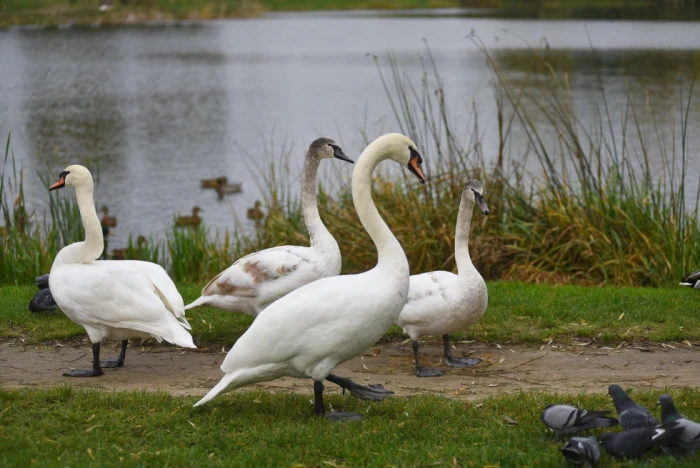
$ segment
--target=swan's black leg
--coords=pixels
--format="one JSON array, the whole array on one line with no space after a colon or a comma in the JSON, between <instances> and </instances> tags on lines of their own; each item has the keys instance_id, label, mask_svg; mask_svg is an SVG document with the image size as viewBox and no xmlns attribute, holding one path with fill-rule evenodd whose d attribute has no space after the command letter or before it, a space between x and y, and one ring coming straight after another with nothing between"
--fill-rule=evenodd
<instances>
[{"instance_id":1,"label":"swan's black leg","mask_svg":"<svg viewBox=\"0 0 700 468\"><path fill-rule=\"evenodd\" d=\"M394 392L386 389L381 384L377 384L366 386L364 386L354 383L351 379L338 376L330 373L326 378L329 381L339 386L344 390L348 390L355 397L366 400L380 401L390 395L394 394Z\"/></svg>"},{"instance_id":2,"label":"swan's black leg","mask_svg":"<svg viewBox=\"0 0 700 468\"><path fill-rule=\"evenodd\" d=\"M103 375L103 371L101 370L99 358L100 350L100 343L92 343L93 361L93 370L91 371L74 370L70 372L64 373L63 376L70 377L94 377L98 376Z\"/></svg>"},{"instance_id":3,"label":"swan's black leg","mask_svg":"<svg viewBox=\"0 0 700 468\"><path fill-rule=\"evenodd\" d=\"M122 345L119 357L115 359L116 358L110 358L106 360L100 362L101 368L115 368L122 367L124 364L126 351L128 343L128 340L123 340L121 343Z\"/></svg>"},{"instance_id":4,"label":"swan's black leg","mask_svg":"<svg viewBox=\"0 0 700 468\"><path fill-rule=\"evenodd\" d=\"M324 387L322 381L314 381L314 412L316 416L325 418L334 421L359 421L362 417L359 413L343 412L334 411L332 412L326 412L323 397L323 393Z\"/></svg>"},{"instance_id":5,"label":"swan's black leg","mask_svg":"<svg viewBox=\"0 0 700 468\"><path fill-rule=\"evenodd\" d=\"M475 366L481 362L481 359L477 358L455 358L452 356L452 352L450 344L450 339L449 334L443 335L444 351L444 356L445 364L451 367L462 368Z\"/></svg>"},{"instance_id":6,"label":"swan's black leg","mask_svg":"<svg viewBox=\"0 0 700 468\"><path fill-rule=\"evenodd\" d=\"M418 355L419 344L418 341L412 341L412 347L414 354L416 365L415 374L419 377L438 377L444 375L444 371L437 369L433 368L429 368L423 367L420 363Z\"/></svg>"}]
</instances>

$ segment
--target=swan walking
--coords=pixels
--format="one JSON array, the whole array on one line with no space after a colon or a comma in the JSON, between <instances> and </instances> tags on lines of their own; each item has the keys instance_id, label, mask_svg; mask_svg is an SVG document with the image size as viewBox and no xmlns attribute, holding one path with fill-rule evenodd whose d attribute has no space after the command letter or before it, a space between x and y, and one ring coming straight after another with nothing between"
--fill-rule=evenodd
<instances>
[{"instance_id":1,"label":"swan walking","mask_svg":"<svg viewBox=\"0 0 700 468\"><path fill-rule=\"evenodd\" d=\"M184 302L172 281L162 267L156 264L142 261L95 261L103 252L103 236L93 199L93 179L88 169L79 165L70 165L60 175L58 181L48 189L53 191L66 186L75 188L77 202L85 231L85 241L71 244L61 249L53 262L48 280L50 292L61 310L74 322L84 327L92 343L93 369L89 371L75 370L62 375L70 377L90 377L102 375L104 367L121 367L124 363L126 350L129 338L154 338L159 341L165 340L182 347L196 348L189 332L191 328L185 317ZM122 341L122 346L119 358L100 362L100 344L103 338Z\"/></svg>"},{"instance_id":2,"label":"swan walking","mask_svg":"<svg viewBox=\"0 0 700 468\"><path fill-rule=\"evenodd\" d=\"M266 249L243 257L213 279L204 287L199 298L184 308L187 309L205 305L231 312L238 312L255 317L271 303L303 285L325 277L339 275L341 268L341 254L337 243L320 218L316 197L316 181L318 168L322 159L335 158L352 163L353 162L333 140L326 138L320 138L312 142L307 152L304 165L302 183L302 207L304 218L310 237L310 247L292 246L282 246Z\"/></svg>"},{"instance_id":3,"label":"swan walking","mask_svg":"<svg viewBox=\"0 0 700 468\"><path fill-rule=\"evenodd\" d=\"M327 379L345 388L349 380L330 374L336 366L360 354L373 345L396 320L407 299L409 283L409 265L403 249L378 213L371 194L372 171L381 160L390 159L407 166L421 182L425 180L420 167L422 160L413 142L403 135L394 133L380 136L364 150L356 164L352 179L352 191L353 201L361 223L372 239L378 251L378 263L374 268L361 274L338 276L324 278L298 288L273 303L259 314L251 326L232 347L221 366L224 376L218 384L194 406L202 405L220 394L253 383L272 380L284 376L314 379L315 415L335 419L360 419L360 414L338 412L326 413L323 397L323 380Z\"/></svg>"},{"instance_id":4,"label":"swan walking","mask_svg":"<svg viewBox=\"0 0 700 468\"><path fill-rule=\"evenodd\" d=\"M486 311L488 299L486 284L471 260L468 247L469 235L473 208L476 203L482 213L487 215L489 211L483 197L483 183L477 180L469 180L465 184L462 194L456 225L455 242L455 257L459 275L444 271L437 271L411 276L408 300L396 323L411 337L416 366L415 372L418 377L427 377L442 376L445 371L421 366L418 354L419 347L418 338L429 335L442 335L444 346L444 360L446 365L453 367L470 367L479 363L481 359L469 358L460 359L452 356L449 333L462 330L479 320Z\"/></svg>"}]
</instances>

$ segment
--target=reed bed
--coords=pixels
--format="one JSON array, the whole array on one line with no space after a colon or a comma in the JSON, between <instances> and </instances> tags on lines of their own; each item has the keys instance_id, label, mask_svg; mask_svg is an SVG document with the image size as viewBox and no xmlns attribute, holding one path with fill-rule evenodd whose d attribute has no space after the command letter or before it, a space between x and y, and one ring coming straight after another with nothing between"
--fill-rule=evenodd
<instances>
[{"instance_id":1,"label":"reed bed","mask_svg":"<svg viewBox=\"0 0 700 468\"><path fill-rule=\"evenodd\" d=\"M679 92L674 124L666 132L647 108L639 108L630 94L624 102L609 103L602 83L591 100L597 101L598 119L586 124L578 117L566 76L552 67L543 53L533 49L529 69L515 78L500 71L497 59L474 37L491 69L496 121L482 124L477 106L470 107L467 117L455 119L439 73L429 51L425 56L423 77L417 85L409 80L391 57L386 65L377 60L377 68L394 113L396 129L413 138L423 153L428 181L423 187L407 175L378 170L374 195L381 213L404 246L413 273L442 269L454 270L454 230L463 183L470 178L483 179L491 216L473 215L470 251L474 262L485 278L556 284L664 286L676 283L682 275L700 266L700 229L698 223L698 195L687 197L686 183L689 179L688 115L694 92L693 84ZM256 167L266 215L251 233L235 226L220 239L211 237L204 226L195 230L174 228L163 241L150 241L140 249L132 239L126 257L161 262L177 282L202 283L248 252L277 245L308 243L299 197L290 182L298 176L290 168L288 147L269 147L269 153L283 153ZM83 236L74 206L65 199L53 200L43 232L38 226L24 234L13 218L20 208L5 197L0 202L6 227L0 242L0 282L30 282L36 274L46 273L57 248ZM342 248L344 273L368 270L376 263L376 252L358 220L352 202L349 180L320 185L319 211ZM11 180L0 192L21 193L21 171L19 179L2 176L0 183ZM488 143L482 127L497 128ZM485 157L486 145L497 153ZM6 166L9 152L9 139L5 154Z\"/></svg>"}]
</instances>

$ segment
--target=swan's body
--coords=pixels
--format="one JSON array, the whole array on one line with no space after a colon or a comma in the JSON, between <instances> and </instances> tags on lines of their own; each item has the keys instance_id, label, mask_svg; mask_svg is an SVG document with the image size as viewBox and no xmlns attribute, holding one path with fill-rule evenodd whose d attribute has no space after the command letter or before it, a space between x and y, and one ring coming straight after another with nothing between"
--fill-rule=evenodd
<instances>
[{"instance_id":1,"label":"swan's body","mask_svg":"<svg viewBox=\"0 0 700 468\"><path fill-rule=\"evenodd\" d=\"M314 379L316 415L325 415L322 393L324 378L336 382L338 378L329 373L339 364L361 353L375 343L397 318L406 301L409 283L409 269L407 260L402 248L380 216L371 198L371 179L374 168L382 160L389 158L412 167L412 171L423 181L420 165L421 160L413 142L401 134L388 134L377 139L367 147L358 160L352 178L353 200L360 220L378 249L378 265L370 271L360 274L324 278L299 288L273 303L261 313L246 332L234 345L220 367L226 375L196 406L206 403L217 395L248 384L275 379L282 376L304 377Z\"/></svg>"},{"instance_id":2,"label":"swan's body","mask_svg":"<svg viewBox=\"0 0 700 468\"><path fill-rule=\"evenodd\" d=\"M93 376L102 374L99 359L100 342L103 338L122 341L122 354L116 365L123 365L126 342L129 338L154 338L160 341L164 340L183 347L195 348L185 316L184 303L174 284L163 268L156 264L140 261L96 261L103 251L102 231L92 199L93 185L92 178L88 170L81 166L70 166L62 173L59 181L51 187L51 191L66 185L75 187L77 200L86 234L86 241L68 245L60 251L53 263L49 277L49 289L56 303L71 320L85 328L93 345L93 371L76 371L63 375L72 376Z\"/></svg>"},{"instance_id":3,"label":"swan's body","mask_svg":"<svg viewBox=\"0 0 700 468\"><path fill-rule=\"evenodd\" d=\"M449 334L466 328L482 318L487 308L488 296L485 282L474 266L469 255L468 242L472 212L476 201L484 215L489 213L483 198L483 183L471 179L465 185L460 204L456 228L455 257L458 269L458 275L444 271L437 271L411 276L408 300L398 319L397 323L412 340L416 363L416 374L423 377L444 375L442 371L422 367L418 359L418 338L430 335L443 335L445 359L447 365L458 367L465 367L477 364L480 360L472 359L457 359L452 357L449 339Z\"/></svg>"},{"instance_id":4,"label":"swan's body","mask_svg":"<svg viewBox=\"0 0 700 468\"><path fill-rule=\"evenodd\" d=\"M309 148L305 160L302 184L302 206L305 222L310 235L311 247L293 246L279 246L251 254L239 259L230 267L211 280L202 290L201 296L185 309L206 305L231 312L238 312L255 317L271 303L299 287L325 277L340 275L341 266L341 253L336 241L322 222L318 210L316 196L316 177L320 160L326 158L336 158L352 162L332 140L322 138L314 141Z\"/></svg>"}]
</instances>

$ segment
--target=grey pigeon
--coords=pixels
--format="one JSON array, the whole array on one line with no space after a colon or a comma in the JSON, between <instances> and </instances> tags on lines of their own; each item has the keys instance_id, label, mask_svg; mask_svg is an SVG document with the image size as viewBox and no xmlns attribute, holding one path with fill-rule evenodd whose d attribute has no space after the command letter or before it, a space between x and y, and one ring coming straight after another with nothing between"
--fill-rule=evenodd
<instances>
[{"instance_id":1,"label":"grey pigeon","mask_svg":"<svg viewBox=\"0 0 700 468\"><path fill-rule=\"evenodd\" d=\"M595 436L589 437L574 437L569 440L564 447L560 449L563 455L568 462L574 465L589 468L598 464L600 460L600 448Z\"/></svg>"},{"instance_id":2,"label":"grey pigeon","mask_svg":"<svg viewBox=\"0 0 700 468\"><path fill-rule=\"evenodd\" d=\"M700 289L700 271L696 271L689 274L684 277L679 284L682 285L697 289Z\"/></svg>"},{"instance_id":3,"label":"grey pigeon","mask_svg":"<svg viewBox=\"0 0 700 468\"><path fill-rule=\"evenodd\" d=\"M602 435L600 440L605 449L610 455L620 458L639 458L650 449L656 445L662 444L674 437L683 430L676 422L657 427L651 427L637 428L617 433L606 433Z\"/></svg>"},{"instance_id":4,"label":"grey pigeon","mask_svg":"<svg viewBox=\"0 0 700 468\"><path fill-rule=\"evenodd\" d=\"M657 404L661 406L661 415L663 424L675 423L684 429L666 443L662 444L661 447L665 452L677 455L690 454L700 451L700 424L684 417L677 412L672 398L669 394L664 394L658 399Z\"/></svg>"},{"instance_id":5,"label":"grey pigeon","mask_svg":"<svg viewBox=\"0 0 700 468\"><path fill-rule=\"evenodd\" d=\"M33 313L45 311L54 313L56 311L57 305L50 291L47 287L47 289L42 289L37 292L30 301L28 306L28 310Z\"/></svg>"},{"instance_id":6,"label":"grey pigeon","mask_svg":"<svg viewBox=\"0 0 700 468\"><path fill-rule=\"evenodd\" d=\"M554 431L557 441L561 435L567 435L597 427L611 427L617 425L618 421L614 418L606 417L609 411L589 411L577 408L572 406L560 404L561 405L547 405L544 410L541 416L543 423Z\"/></svg>"},{"instance_id":7,"label":"grey pigeon","mask_svg":"<svg viewBox=\"0 0 700 468\"><path fill-rule=\"evenodd\" d=\"M41 290L49 288L49 274L45 274L38 277L36 277L35 282L38 288Z\"/></svg>"},{"instance_id":8,"label":"grey pigeon","mask_svg":"<svg viewBox=\"0 0 700 468\"><path fill-rule=\"evenodd\" d=\"M660 424L649 411L649 410L633 401L620 386L614 384L609 386L609 392L618 413L618 420L621 426L626 430L638 428L655 427Z\"/></svg>"}]
</instances>

